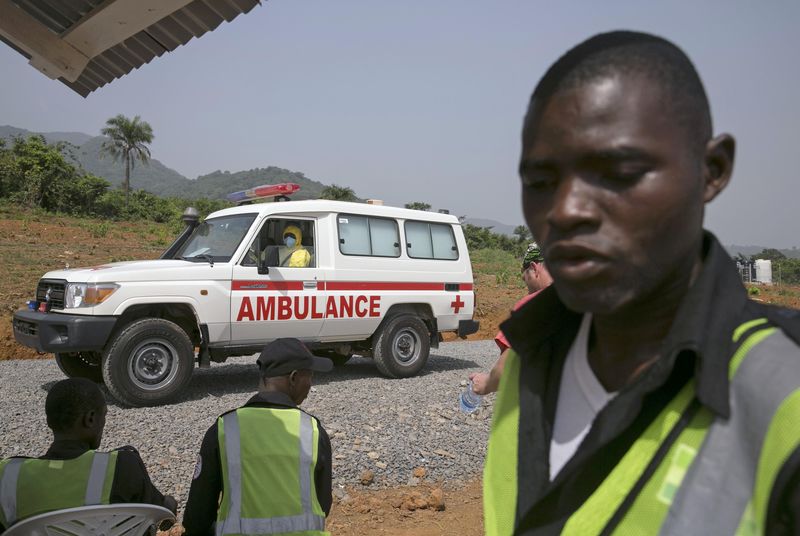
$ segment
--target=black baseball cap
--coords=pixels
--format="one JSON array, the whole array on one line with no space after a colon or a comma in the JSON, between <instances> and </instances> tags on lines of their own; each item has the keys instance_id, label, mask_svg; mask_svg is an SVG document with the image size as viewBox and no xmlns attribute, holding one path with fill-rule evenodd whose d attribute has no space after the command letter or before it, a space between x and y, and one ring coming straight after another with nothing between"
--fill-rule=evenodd
<instances>
[{"instance_id":1,"label":"black baseball cap","mask_svg":"<svg viewBox=\"0 0 800 536\"><path fill-rule=\"evenodd\" d=\"M333 362L328 359L314 356L302 342L295 338L280 338L266 345L256 360L263 377L275 377L288 375L295 370L310 370L320 372L327 372L333 369Z\"/></svg>"}]
</instances>

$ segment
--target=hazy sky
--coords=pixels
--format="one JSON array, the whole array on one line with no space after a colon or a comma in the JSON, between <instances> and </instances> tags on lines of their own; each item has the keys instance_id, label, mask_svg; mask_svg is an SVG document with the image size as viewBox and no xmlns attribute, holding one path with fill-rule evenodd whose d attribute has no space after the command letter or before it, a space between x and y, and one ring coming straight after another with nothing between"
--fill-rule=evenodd
<instances>
[{"instance_id":1,"label":"hazy sky","mask_svg":"<svg viewBox=\"0 0 800 536\"><path fill-rule=\"evenodd\" d=\"M708 209L707 224L725 243L800 246L794 223L800 188L792 162L798 148L800 73L800 1L750 2L717 1L623 2L412 0L397 2L366 0L272 0L233 21L84 98L29 66L23 56L0 44L0 123L41 131L80 131L97 135L105 120L115 114L140 115L154 127L153 157L191 178L220 169L234 171L273 165L303 172L312 179L353 187L359 196L383 199L392 205L421 200L459 215L489 218L513 225L522 223L516 167L522 114L533 86L549 65L568 48L595 33L620 28L649 31L671 39L686 50L698 68L709 93L716 130L734 133L739 145L733 183Z\"/></svg>"}]
</instances>

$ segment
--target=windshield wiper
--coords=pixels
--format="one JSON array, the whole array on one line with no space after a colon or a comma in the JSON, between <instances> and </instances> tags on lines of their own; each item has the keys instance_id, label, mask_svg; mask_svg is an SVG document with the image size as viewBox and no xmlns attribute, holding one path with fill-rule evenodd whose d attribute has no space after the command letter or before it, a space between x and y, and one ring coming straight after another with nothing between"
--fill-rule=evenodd
<instances>
[{"instance_id":1,"label":"windshield wiper","mask_svg":"<svg viewBox=\"0 0 800 536\"><path fill-rule=\"evenodd\" d=\"M210 267L214 267L214 260L212 256L207 254L201 254L188 257L184 256L180 257L181 260L193 261L191 260L195 259L205 260L209 263Z\"/></svg>"}]
</instances>

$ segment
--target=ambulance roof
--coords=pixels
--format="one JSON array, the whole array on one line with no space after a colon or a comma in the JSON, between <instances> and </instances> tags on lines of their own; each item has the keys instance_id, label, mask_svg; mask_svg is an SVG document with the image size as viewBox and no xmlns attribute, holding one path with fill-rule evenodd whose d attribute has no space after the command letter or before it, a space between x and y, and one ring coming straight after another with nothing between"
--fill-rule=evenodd
<instances>
[{"instance_id":1,"label":"ambulance roof","mask_svg":"<svg viewBox=\"0 0 800 536\"><path fill-rule=\"evenodd\" d=\"M255 212L261 215L300 215L306 213L342 213L415 220L459 224L458 218L453 215L381 205L373 205L361 203L325 200L303 200L295 201L274 202L244 205L228 208L209 214L208 219L213 218L238 214L251 214Z\"/></svg>"}]
</instances>

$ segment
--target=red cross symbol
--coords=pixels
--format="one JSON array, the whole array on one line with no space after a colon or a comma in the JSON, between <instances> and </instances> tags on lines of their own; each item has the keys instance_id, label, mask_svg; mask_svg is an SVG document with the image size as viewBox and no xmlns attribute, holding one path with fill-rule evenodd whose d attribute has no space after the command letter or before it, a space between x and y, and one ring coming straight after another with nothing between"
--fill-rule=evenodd
<instances>
[{"instance_id":1,"label":"red cross symbol","mask_svg":"<svg viewBox=\"0 0 800 536\"><path fill-rule=\"evenodd\" d=\"M466 305L465 302L461 301L460 295L457 295L455 301L451 302L451 306L456 314L458 313L460 309Z\"/></svg>"}]
</instances>

